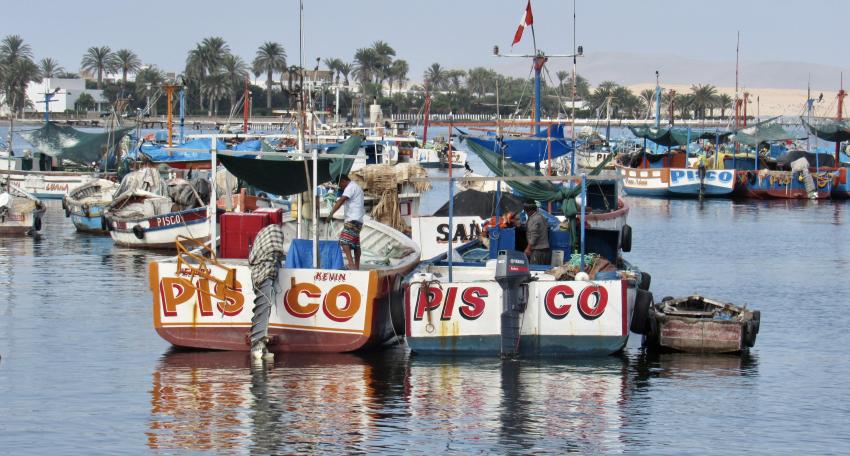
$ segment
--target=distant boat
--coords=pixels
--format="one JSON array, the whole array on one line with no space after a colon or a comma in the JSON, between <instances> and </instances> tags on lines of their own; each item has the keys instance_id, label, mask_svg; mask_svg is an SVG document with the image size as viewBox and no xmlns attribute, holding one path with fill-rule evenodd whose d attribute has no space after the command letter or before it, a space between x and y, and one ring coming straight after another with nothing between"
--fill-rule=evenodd
<instances>
[{"instance_id":1,"label":"distant boat","mask_svg":"<svg viewBox=\"0 0 850 456\"><path fill-rule=\"evenodd\" d=\"M113 200L113 194L118 185L114 182L106 179L94 179L70 191L68 195L63 198L63 206L66 217L70 217L77 231L100 234L108 234L107 225L103 214Z\"/></svg>"},{"instance_id":2,"label":"distant boat","mask_svg":"<svg viewBox=\"0 0 850 456\"><path fill-rule=\"evenodd\" d=\"M0 236L6 237L11 236L34 235L42 229L42 219L46 209L44 205L39 199L14 185L6 183L6 190L0 193Z\"/></svg>"}]
</instances>

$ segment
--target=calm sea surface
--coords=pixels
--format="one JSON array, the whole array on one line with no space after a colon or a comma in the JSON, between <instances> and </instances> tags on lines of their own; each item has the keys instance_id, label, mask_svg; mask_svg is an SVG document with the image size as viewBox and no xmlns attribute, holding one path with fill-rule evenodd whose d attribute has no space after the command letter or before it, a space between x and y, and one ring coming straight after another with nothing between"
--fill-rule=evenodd
<instances>
[{"instance_id":1,"label":"calm sea surface","mask_svg":"<svg viewBox=\"0 0 850 456\"><path fill-rule=\"evenodd\" d=\"M0 239L0 454L113 454L162 453L257 454L307 452L431 453L591 453L702 454L706 453L817 454L850 452L850 317L848 293L850 273L850 204L827 202L791 202L673 201L629 198L635 246L627 258L653 274L652 290L657 297L697 292L761 309L761 332L750 356L644 355L636 335L623 355L597 359L503 362L497 359L448 359L412 357L400 350L367 355L279 356L273 367L255 371L244 354L174 351L154 333L146 265L159 255L113 247L110 238L77 234L57 202L50 202L43 239Z\"/></svg>"}]
</instances>

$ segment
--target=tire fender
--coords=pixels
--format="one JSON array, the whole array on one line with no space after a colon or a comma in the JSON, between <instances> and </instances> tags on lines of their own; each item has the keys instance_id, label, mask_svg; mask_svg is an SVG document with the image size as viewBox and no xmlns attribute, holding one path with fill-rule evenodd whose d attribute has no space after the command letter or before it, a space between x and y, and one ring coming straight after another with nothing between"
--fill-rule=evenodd
<instances>
[{"instance_id":1,"label":"tire fender","mask_svg":"<svg viewBox=\"0 0 850 456\"><path fill-rule=\"evenodd\" d=\"M636 294L631 323L629 328L631 332L638 334L646 335L650 332L651 326L650 320L651 316L650 312L654 304L652 293L648 291L637 289Z\"/></svg>"},{"instance_id":2,"label":"tire fender","mask_svg":"<svg viewBox=\"0 0 850 456\"><path fill-rule=\"evenodd\" d=\"M623 252L630 252L632 247L632 229L630 225L626 224L622 227L621 237L621 248Z\"/></svg>"},{"instance_id":3,"label":"tire fender","mask_svg":"<svg viewBox=\"0 0 850 456\"><path fill-rule=\"evenodd\" d=\"M144 229L139 225L135 225L132 229L133 232L136 238L140 240L144 239L145 234L144 233Z\"/></svg>"}]
</instances>

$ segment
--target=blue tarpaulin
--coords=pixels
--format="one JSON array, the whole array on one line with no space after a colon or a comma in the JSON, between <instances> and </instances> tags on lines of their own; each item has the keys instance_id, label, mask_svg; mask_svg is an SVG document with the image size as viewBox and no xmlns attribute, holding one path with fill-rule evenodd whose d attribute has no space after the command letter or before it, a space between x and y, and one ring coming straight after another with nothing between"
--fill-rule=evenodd
<instances>
[{"instance_id":1,"label":"blue tarpaulin","mask_svg":"<svg viewBox=\"0 0 850 456\"><path fill-rule=\"evenodd\" d=\"M293 239L286 257L284 267L296 269L307 268L313 268L313 257L312 253L313 241L304 239ZM321 269L343 269L344 263L342 251L337 241L327 240L319 240L320 262Z\"/></svg>"},{"instance_id":2,"label":"blue tarpaulin","mask_svg":"<svg viewBox=\"0 0 850 456\"><path fill-rule=\"evenodd\" d=\"M552 159L568 154L572 149L572 143L564 137L564 125L551 125L551 138L545 129L531 137L504 137L502 143L505 150L505 156L518 163L535 163L546 160L549 156L548 143L551 143L551 155ZM497 151L496 140L494 136L482 137L466 136L465 139L471 143L476 144L490 151Z\"/></svg>"}]
</instances>

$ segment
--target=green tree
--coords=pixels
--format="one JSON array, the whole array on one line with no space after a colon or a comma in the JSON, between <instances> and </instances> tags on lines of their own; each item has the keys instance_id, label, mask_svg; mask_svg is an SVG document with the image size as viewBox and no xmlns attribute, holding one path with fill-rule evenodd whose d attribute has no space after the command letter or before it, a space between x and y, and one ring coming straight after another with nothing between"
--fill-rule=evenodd
<instances>
[{"instance_id":1,"label":"green tree","mask_svg":"<svg viewBox=\"0 0 850 456\"><path fill-rule=\"evenodd\" d=\"M209 91L204 89L207 77L217 72L222 64L224 57L230 53L230 49L223 38L214 36L205 38L192 49L187 57L186 74L192 80L198 81L196 85L199 93L199 103L202 109L204 108L204 97ZM211 99L208 104L208 116L213 116L213 102Z\"/></svg>"},{"instance_id":2,"label":"green tree","mask_svg":"<svg viewBox=\"0 0 850 456\"><path fill-rule=\"evenodd\" d=\"M75 109L77 112L84 111L91 111L96 107L96 103L94 98L90 94L86 93L82 93L77 99L75 103Z\"/></svg>"},{"instance_id":3,"label":"green tree","mask_svg":"<svg viewBox=\"0 0 850 456\"><path fill-rule=\"evenodd\" d=\"M357 80L361 88L361 92L366 94L365 86L374 81L377 82L379 74L382 58L373 48L360 48L356 50L354 57L354 76Z\"/></svg>"},{"instance_id":4,"label":"green tree","mask_svg":"<svg viewBox=\"0 0 850 456\"><path fill-rule=\"evenodd\" d=\"M705 118L705 111L708 109L713 107L717 93L716 87L709 84L700 84L691 86L692 103L695 114L695 117L701 118Z\"/></svg>"},{"instance_id":5,"label":"green tree","mask_svg":"<svg viewBox=\"0 0 850 456\"><path fill-rule=\"evenodd\" d=\"M239 57L231 54L227 54L222 61L221 70L230 87L229 93L231 110L236 103L236 97L238 93L244 90L244 86L249 76L248 68L244 61Z\"/></svg>"},{"instance_id":6,"label":"green tree","mask_svg":"<svg viewBox=\"0 0 850 456\"><path fill-rule=\"evenodd\" d=\"M260 74L266 73L266 108L271 111L273 78L274 73L281 73L285 71L287 64L286 59L287 55L283 46L275 42L267 41L258 48L252 65L255 76L259 77Z\"/></svg>"},{"instance_id":7,"label":"green tree","mask_svg":"<svg viewBox=\"0 0 850 456\"><path fill-rule=\"evenodd\" d=\"M210 108L210 116L214 115L217 116L218 112L219 101L228 96L231 92L231 85L226 74L222 72L210 75L205 79L201 89L208 99Z\"/></svg>"},{"instance_id":8,"label":"green tree","mask_svg":"<svg viewBox=\"0 0 850 456\"><path fill-rule=\"evenodd\" d=\"M717 98L717 106L721 111L721 118L725 118L726 114L726 109L732 109L734 108L733 104L734 100L728 94L722 93Z\"/></svg>"},{"instance_id":9,"label":"green tree","mask_svg":"<svg viewBox=\"0 0 850 456\"><path fill-rule=\"evenodd\" d=\"M341 59L337 58L328 58L323 60L328 69L332 74L333 82L338 84L340 76L339 67L343 63Z\"/></svg>"},{"instance_id":10,"label":"green tree","mask_svg":"<svg viewBox=\"0 0 850 456\"><path fill-rule=\"evenodd\" d=\"M31 81L41 81L39 67L33 62L31 47L18 35L8 35L0 43L0 93L4 96L11 111L22 115L23 110L27 103L25 92L27 86Z\"/></svg>"},{"instance_id":11,"label":"green tree","mask_svg":"<svg viewBox=\"0 0 850 456\"><path fill-rule=\"evenodd\" d=\"M159 89L164 82L164 75L159 69L154 66L141 69L136 75L135 81L136 91L136 95L139 100L145 100L145 106L149 100ZM154 116L157 115L156 102L150 105L150 114Z\"/></svg>"},{"instance_id":12,"label":"green tree","mask_svg":"<svg viewBox=\"0 0 850 456\"><path fill-rule=\"evenodd\" d=\"M64 73L64 68L59 65L58 61L52 58L43 58L39 63L39 70L42 78L55 78L59 76Z\"/></svg>"},{"instance_id":13,"label":"green tree","mask_svg":"<svg viewBox=\"0 0 850 456\"><path fill-rule=\"evenodd\" d=\"M340 74L343 76L345 85L348 86L349 82L349 75L353 73L354 67L351 63L346 63L344 62L339 65L338 69Z\"/></svg>"},{"instance_id":14,"label":"green tree","mask_svg":"<svg viewBox=\"0 0 850 456\"><path fill-rule=\"evenodd\" d=\"M102 46L100 47L90 47L84 55L81 61L81 70L85 72L95 73L97 76L97 88L102 89L102 77L104 72L109 72L115 70L117 66L115 55L108 46Z\"/></svg>"},{"instance_id":15,"label":"green tree","mask_svg":"<svg viewBox=\"0 0 850 456\"><path fill-rule=\"evenodd\" d=\"M394 82L398 82L399 89L400 91L407 80L407 75L409 71L409 67L408 62L402 59L397 59L391 64L388 76L390 88L390 96L392 96L392 88Z\"/></svg>"},{"instance_id":16,"label":"green tree","mask_svg":"<svg viewBox=\"0 0 850 456\"><path fill-rule=\"evenodd\" d=\"M128 74L137 72L141 69L142 63L138 56L132 51L128 49L121 49L115 52L114 57L116 67L122 71L122 86L126 86Z\"/></svg>"},{"instance_id":17,"label":"green tree","mask_svg":"<svg viewBox=\"0 0 850 456\"><path fill-rule=\"evenodd\" d=\"M424 74L424 81L426 90L438 91L444 88L447 82L446 70L438 63L434 63L429 67L427 68Z\"/></svg>"}]
</instances>

